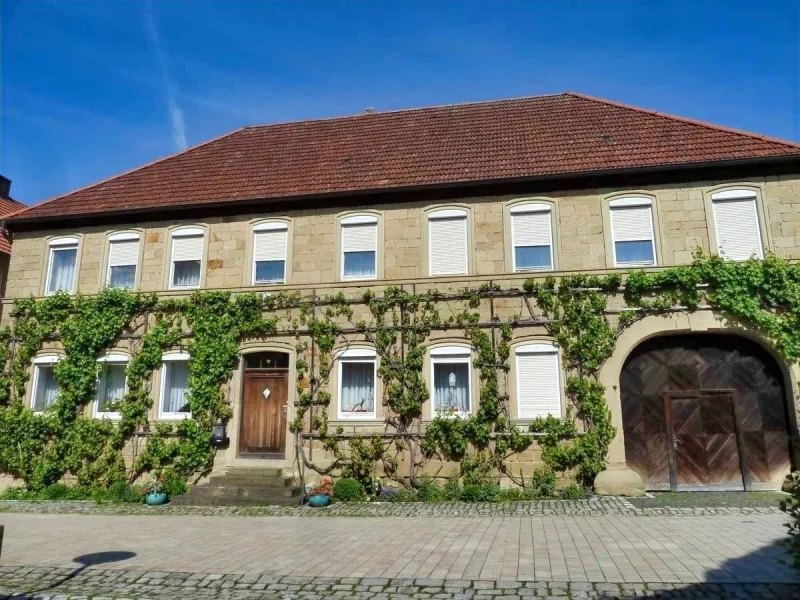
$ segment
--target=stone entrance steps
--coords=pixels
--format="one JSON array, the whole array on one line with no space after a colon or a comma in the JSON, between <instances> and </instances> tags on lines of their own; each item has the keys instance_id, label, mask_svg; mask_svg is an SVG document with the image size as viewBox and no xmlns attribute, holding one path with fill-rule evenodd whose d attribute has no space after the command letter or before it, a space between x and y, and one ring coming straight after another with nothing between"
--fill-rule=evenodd
<instances>
[{"instance_id":1,"label":"stone entrance steps","mask_svg":"<svg viewBox=\"0 0 800 600\"><path fill-rule=\"evenodd\" d=\"M281 468L231 467L222 475L212 476L207 484L195 486L186 494L175 498L171 502L176 505L211 506L253 506L272 505L295 506L300 504L301 490L299 486L295 485L292 477L285 475Z\"/></svg>"}]
</instances>

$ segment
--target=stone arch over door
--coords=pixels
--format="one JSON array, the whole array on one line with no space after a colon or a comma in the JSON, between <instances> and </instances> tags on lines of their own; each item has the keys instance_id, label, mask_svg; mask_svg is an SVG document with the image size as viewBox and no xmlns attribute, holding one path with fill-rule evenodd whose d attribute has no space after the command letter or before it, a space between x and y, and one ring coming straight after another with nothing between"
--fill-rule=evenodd
<instances>
[{"instance_id":1,"label":"stone arch over door","mask_svg":"<svg viewBox=\"0 0 800 600\"><path fill-rule=\"evenodd\" d=\"M647 489L695 490L700 489L778 489L791 467L790 440L793 421L787 401L787 381L782 367L764 347L748 338L730 333L695 332L656 336L641 342L627 356L620 372L619 391L626 464L641 476Z\"/></svg>"}]
</instances>

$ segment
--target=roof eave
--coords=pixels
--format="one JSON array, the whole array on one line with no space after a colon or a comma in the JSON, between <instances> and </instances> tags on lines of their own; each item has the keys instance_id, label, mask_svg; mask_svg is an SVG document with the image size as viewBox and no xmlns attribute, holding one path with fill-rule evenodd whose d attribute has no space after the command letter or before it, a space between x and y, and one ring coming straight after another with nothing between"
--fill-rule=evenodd
<instances>
[{"instance_id":1,"label":"roof eave","mask_svg":"<svg viewBox=\"0 0 800 600\"><path fill-rule=\"evenodd\" d=\"M589 179L609 176L688 171L741 166L756 166L797 162L800 166L800 154L791 154L763 157L690 163L678 163L575 172L563 172L541 175L506 178L459 181L455 182L339 191L310 194L242 198L176 205L170 204L144 208L63 215L37 216L26 218L23 210L19 215L0 219L7 228L13 230L15 225L45 224L55 221L70 222L93 218L126 217L141 215L158 215L165 212L187 212L191 210L243 207L259 202L304 202L317 200L380 195L397 195L410 192L485 187L509 184L550 181L562 179Z\"/></svg>"}]
</instances>

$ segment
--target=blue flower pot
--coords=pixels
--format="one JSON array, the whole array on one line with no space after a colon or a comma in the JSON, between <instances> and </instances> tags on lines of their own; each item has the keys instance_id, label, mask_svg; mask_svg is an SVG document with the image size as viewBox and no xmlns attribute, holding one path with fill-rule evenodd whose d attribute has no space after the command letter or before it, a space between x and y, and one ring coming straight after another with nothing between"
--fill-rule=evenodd
<instances>
[{"instance_id":1,"label":"blue flower pot","mask_svg":"<svg viewBox=\"0 0 800 600\"><path fill-rule=\"evenodd\" d=\"M161 505L167 503L167 493L163 492L159 493L148 493L145 498L146 505Z\"/></svg>"},{"instance_id":2,"label":"blue flower pot","mask_svg":"<svg viewBox=\"0 0 800 600\"><path fill-rule=\"evenodd\" d=\"M308 499L308 504L313 507L323 507L328 505L330 501L329 497L327 495L319 494L313 494Z\"/></svg>"}]
</instances>

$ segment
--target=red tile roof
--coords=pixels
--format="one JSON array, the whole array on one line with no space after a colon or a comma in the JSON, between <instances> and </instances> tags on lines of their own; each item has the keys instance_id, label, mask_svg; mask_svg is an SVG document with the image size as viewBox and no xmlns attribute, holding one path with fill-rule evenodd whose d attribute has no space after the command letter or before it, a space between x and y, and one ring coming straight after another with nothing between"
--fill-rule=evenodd
<instances>
[{"instance_id":1,"label":"red tile roof","mask_svg":"<svg viewBox=\"0 0 800 600\"><path fill-rule=\"evenodd\" d=\"M572 93L397 111L244 128L143 167L31 207L16 218L28 219L139 211L170 206L282 198L514 179L784 156L800 156L800 145Z\"/></svg>"},{"instance_id":2,"label":"red tile roof","mask_svg":"<svg viewBox=\"0 0 800 600\"><path fill-rule=\"evenodd\" d=\"M0 196L0 220L14 213L20 212L21 209L26 209L25 205L10 198L7 198ZM3 253L10 254L11 250L11 243L4 231L0 231L0 252Z\"/></svg>"}]
</instances>

